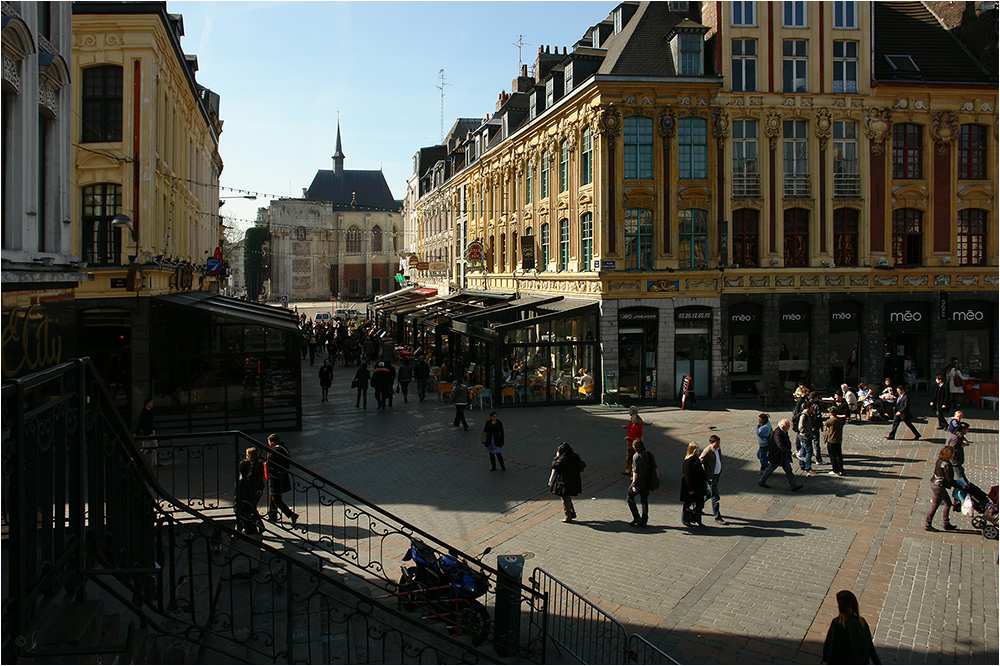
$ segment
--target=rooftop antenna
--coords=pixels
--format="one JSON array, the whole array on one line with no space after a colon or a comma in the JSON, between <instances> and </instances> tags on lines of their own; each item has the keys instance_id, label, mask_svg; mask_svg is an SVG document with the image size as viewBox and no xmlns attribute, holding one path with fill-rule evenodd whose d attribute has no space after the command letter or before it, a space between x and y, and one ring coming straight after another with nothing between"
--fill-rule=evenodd
<instances>
[{"instance_id":1,"label":"rooftop antenna","mask_svg":"<svg viewBox=\"0 0 1000 666\"><path fill-rule=\"evenodd\" d=\"M445 86L450 86L453 84L446 83L445 78L444 69L439 69L440 85L436 86L441 92L441 106L440 127L441 141L444 142L444 134L443 130L444 114Z\"/></svg>"},{"instance_id":2,"label":"rooftop antenna","mask_svg":"<svg viewBox=\"0 0 1000 666\"><path fill-rule=\"evenodd\" d=\"M530 45L524 42L523 41L523 35L519 35L517 42L510 43L518 48L518 57L519 61L518 66L518 70L520 70L522 63L523 65L522 54L522 48Z\"/></svg>"}]
</instances>

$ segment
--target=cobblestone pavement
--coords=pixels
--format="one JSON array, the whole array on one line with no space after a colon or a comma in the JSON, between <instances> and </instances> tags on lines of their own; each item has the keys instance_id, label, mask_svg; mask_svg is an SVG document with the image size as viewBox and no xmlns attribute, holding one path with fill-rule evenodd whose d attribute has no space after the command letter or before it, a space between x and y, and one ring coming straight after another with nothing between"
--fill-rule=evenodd
<instances>
[{"instance_id":1,"label":"cobblestone pavement","mask_svg":"<svg viewBox=\"0 0 1000 666\"><path fill-rule=\"evenodd\" d=\"M819 663L826 631L837 611L835 592L853 589L868 621L875 629L875 644L884 663L998 663L998 545L971 528L969 517L952 515L958 531L927 533L922 529L931 494L928 481L943 438L933 420L917 422L923 439L886 441L886 423L850 423L845 430L846 476L828 476L829 465L819 466L820 476L796 475L805 489L789 493L783 473L772 477L769 490L758 488L755 427L758 408L752 401L704 401L700 409L682 411L672 407L642 408L647 447L656 455L662 486L650 496L650 529L630 528L624 471L624 408L603 406L497 407L506 430L506 472L491 472L479 436L488 410L467 411L470 431L453 427L454 408L430 396L422 403L412 394L405 404L397 393L393 408L378 413L371 395L368 411L354 407L353 368L336 367L330 402L320 402L316 367L303 362L304 428L300 433L283 433L297 461L471 554L491 545L494 554L525 554L525 577L539 566L683 663ZM723 440L722 511L729 523L694 532L682 526L678 499L681 461L688 441L704 444L712 431ZM547 479L557 443L568 440L587 463L576 525L561 523L561 501L547 492ZM967 476L985 490L998 481L998 425L995 412L968 410L966 416L973 426L967 451ZM773 422L788 415L790 407L769 409ZM929 415L925 395L914 400Z\"/></svg>"}]
</instances>

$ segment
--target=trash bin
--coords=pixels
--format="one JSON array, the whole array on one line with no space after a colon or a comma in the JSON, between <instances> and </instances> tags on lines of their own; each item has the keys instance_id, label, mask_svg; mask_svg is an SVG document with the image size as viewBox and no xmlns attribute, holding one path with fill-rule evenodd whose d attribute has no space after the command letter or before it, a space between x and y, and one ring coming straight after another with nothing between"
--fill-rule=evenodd
<instances>
[{"instance_id":1,"label":"trash bin","mask_svg":"<svg viewBox=\"0 0 1000 666\"><path fill-rule=\"evenodd\" d=\"M517 653L519 648L520 628L520 613L521 597L520 590L525 558L520 555L502 555L497 558L498 575L496 592L494 626L494 649L499 657L508 657Z\"/></svg>"}]
</instances>

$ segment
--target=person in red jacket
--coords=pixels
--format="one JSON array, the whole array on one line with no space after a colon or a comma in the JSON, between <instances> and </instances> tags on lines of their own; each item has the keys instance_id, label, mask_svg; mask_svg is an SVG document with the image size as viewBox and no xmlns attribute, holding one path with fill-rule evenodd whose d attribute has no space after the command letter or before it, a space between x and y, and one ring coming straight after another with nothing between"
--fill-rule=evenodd
<instances>
[{"instance_id":1,"label":"person in red jacket","mask_svg":"<svg viewBox=\"0 0 1000 666\"><path fill-rule=\"evenodd\" d=\"M626 441L627 445L626 462L626 468L622 475L632 475L632 460L635 453L634 443L636 439L642 439L643 435L643 422L638 413L638 407L633 405L629 409L630 418L628 424L620 427L626 430Z\"/></svg>"}]
</instances>

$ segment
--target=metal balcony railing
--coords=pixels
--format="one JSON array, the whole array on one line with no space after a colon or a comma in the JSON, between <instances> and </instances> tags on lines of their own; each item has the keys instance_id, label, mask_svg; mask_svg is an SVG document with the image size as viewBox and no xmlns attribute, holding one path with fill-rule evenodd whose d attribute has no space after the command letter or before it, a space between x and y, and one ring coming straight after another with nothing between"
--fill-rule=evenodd
<instances>
[{"instance_id":1,"label":"metal balcony railing","mask_svg":"<svg viewBox=\"0 0 1000 666\"><path fill-rule=\"evenodd\" d=\"M861 195L861 181L860 174L856 173L834 173L834 197L841 198L859 198Z\"/></svg>"},{"instance_id":2,"label":"metal balcony railing","mask_svg":"<svg viewBox=\"0 0 1000 666\"><path fill-rule=\"evenodd\" d=\"M755 198L760 197L760 173L734 173L732 176L732 185L733 197L738 198Z\"/></svg>"},{"instance_id":3,"label":"metal balcony railing","mask_svg":"<svg viewBox=\"0 0 1000 666\"><path fill-rule=\"evenodd\" d=\"M810 182L811 174L805 173L785 173L783 183L784 198L806 198L810 196Z\"/></svg>"}]
</instances>

